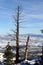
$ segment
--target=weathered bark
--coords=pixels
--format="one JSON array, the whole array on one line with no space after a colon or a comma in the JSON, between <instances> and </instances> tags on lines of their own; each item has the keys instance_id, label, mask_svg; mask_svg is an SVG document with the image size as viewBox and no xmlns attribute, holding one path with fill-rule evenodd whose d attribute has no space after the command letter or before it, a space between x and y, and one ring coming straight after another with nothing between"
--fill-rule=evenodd
<instances>
[{"instance_id":1,"label":"weathered bark","mask_svg":"<svg viewBox=\"0 0 43 65\"><path fill-rule=\"evenodd\" d=\"M29 58L28 57L28 48L29 36L28 36L26 44L25 55L25 59Z\"/></svg>"}]
</instances>

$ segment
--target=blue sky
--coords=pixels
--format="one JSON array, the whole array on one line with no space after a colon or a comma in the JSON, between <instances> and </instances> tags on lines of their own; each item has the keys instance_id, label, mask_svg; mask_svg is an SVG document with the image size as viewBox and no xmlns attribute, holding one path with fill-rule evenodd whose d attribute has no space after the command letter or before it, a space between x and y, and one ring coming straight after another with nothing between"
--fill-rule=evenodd
<instances>
[{"instance_id":1,"label":"blue sky","mask_svg":"<svg viewBox=\"0 0 43 65\"><path fill-rule=\"evenodd\" d=\"M22 11L21 15L22 23L21 22L20 27L24 27L22 28L20 28L20 34L31 34L29 33L36 34L40 34L40 32L41 34L40 29L43 29L43 0L0 0L0 34L2 34L13 33L9 30L14 29L15 29L15 27L13 23L14 22L15 24L14 18L13 20L13 15L17 14L16 13L16 9L18 4L20 3L21 5L21 9L22 7L21 11ZM19 3L19 1L20 1L20 2Z\"/></svg>"}]
</instances>

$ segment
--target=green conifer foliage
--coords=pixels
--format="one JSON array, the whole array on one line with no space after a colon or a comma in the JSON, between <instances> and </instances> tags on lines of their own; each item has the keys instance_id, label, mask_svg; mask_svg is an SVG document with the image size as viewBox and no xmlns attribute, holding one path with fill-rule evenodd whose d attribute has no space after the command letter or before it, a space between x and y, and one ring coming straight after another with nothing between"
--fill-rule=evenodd
<instances>
[{"instance_id":1,"label":"green conifer foliage","mask_svg":"<svg viewBox=\"0 0 43 65\"><path fill-rule=\"evenodd\" d=\"M7 65L12 65L13 63L13 59L12 61L13 57L13 54L11 50L13 48L8 44L6 47L6 49L4 55L5 61L4 59L4 64Z\"/></svg>"}]
</instances>

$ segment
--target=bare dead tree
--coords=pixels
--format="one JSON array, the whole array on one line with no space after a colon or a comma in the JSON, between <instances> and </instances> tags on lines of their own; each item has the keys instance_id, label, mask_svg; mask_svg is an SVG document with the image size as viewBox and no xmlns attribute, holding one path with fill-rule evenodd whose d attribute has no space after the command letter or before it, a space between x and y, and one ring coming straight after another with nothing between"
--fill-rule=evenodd
<instances>
[{"instance_id":1,"label":"bare dead tree","mask_svg":"<svg viewBox=\"0 0 43 65\"><path fill-rule=\"evenodd\" d=\"M14 23L16 27L16 31L12 29L13 32L14 32L15 35L13 36L9 34L13 38L12 40L16 41L16 62L19 62L19 42L22 42L19 40L19 28L20 28L20 23L23 23L21 22L20 15L21 15L21 7L19 5L17 6L17 13L16 13L16 16L13 16L14 19L15 21ZM26 43L28 45L28 39ZM28 38L30 38L28 37ZM27 49L27 48L26 49ZM27 50L26 51L27 51Z\"/></svg>"},{"instance_id":2,"label":"bare dead tree","mask_svg":"<svg viewBox=\"0 0 43 65\"><path fill-rule=\"evenodd\" d=\"M15 18L14 17L15 21L16 31L12 30L15 34L15 38L16 37L14 40L16 41L16 63L19 62L19 28L20 18L21 10L19 5L18 4L17 11Z\"/></svg>"},{"instance_id":3,"label":"bare dead tree","mask_svg":"<svg viewBox=\"0 0 43 65\"><path fill-rule=\"evenodd\" d=\"M28 48L29 36L27 38L26 44L25 55L25 59L29 58L28 57Z\"/></svg>"}]
</instances>

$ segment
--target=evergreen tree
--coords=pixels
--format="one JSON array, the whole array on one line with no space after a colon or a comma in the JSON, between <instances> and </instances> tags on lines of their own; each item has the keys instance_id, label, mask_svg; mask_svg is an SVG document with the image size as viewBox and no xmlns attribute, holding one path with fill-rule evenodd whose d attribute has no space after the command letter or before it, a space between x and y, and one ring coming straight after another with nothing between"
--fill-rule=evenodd
<instances>
[{"instance_id":1,"label":"evergreen tree","mask_svg":"<svg viewBox=\"0 0 43 65\"><path fill-rule=\"evenodd\" d=\"M4 64L7 65L12 65L13 63L13 59L12 61L13 57L13 54L11 50L13 48L8 44L6 47L6 49L4 55L5 61L4 59ZM9 42L8 41L8 43L9 43Z\"/></svg>"}]
</instances>

